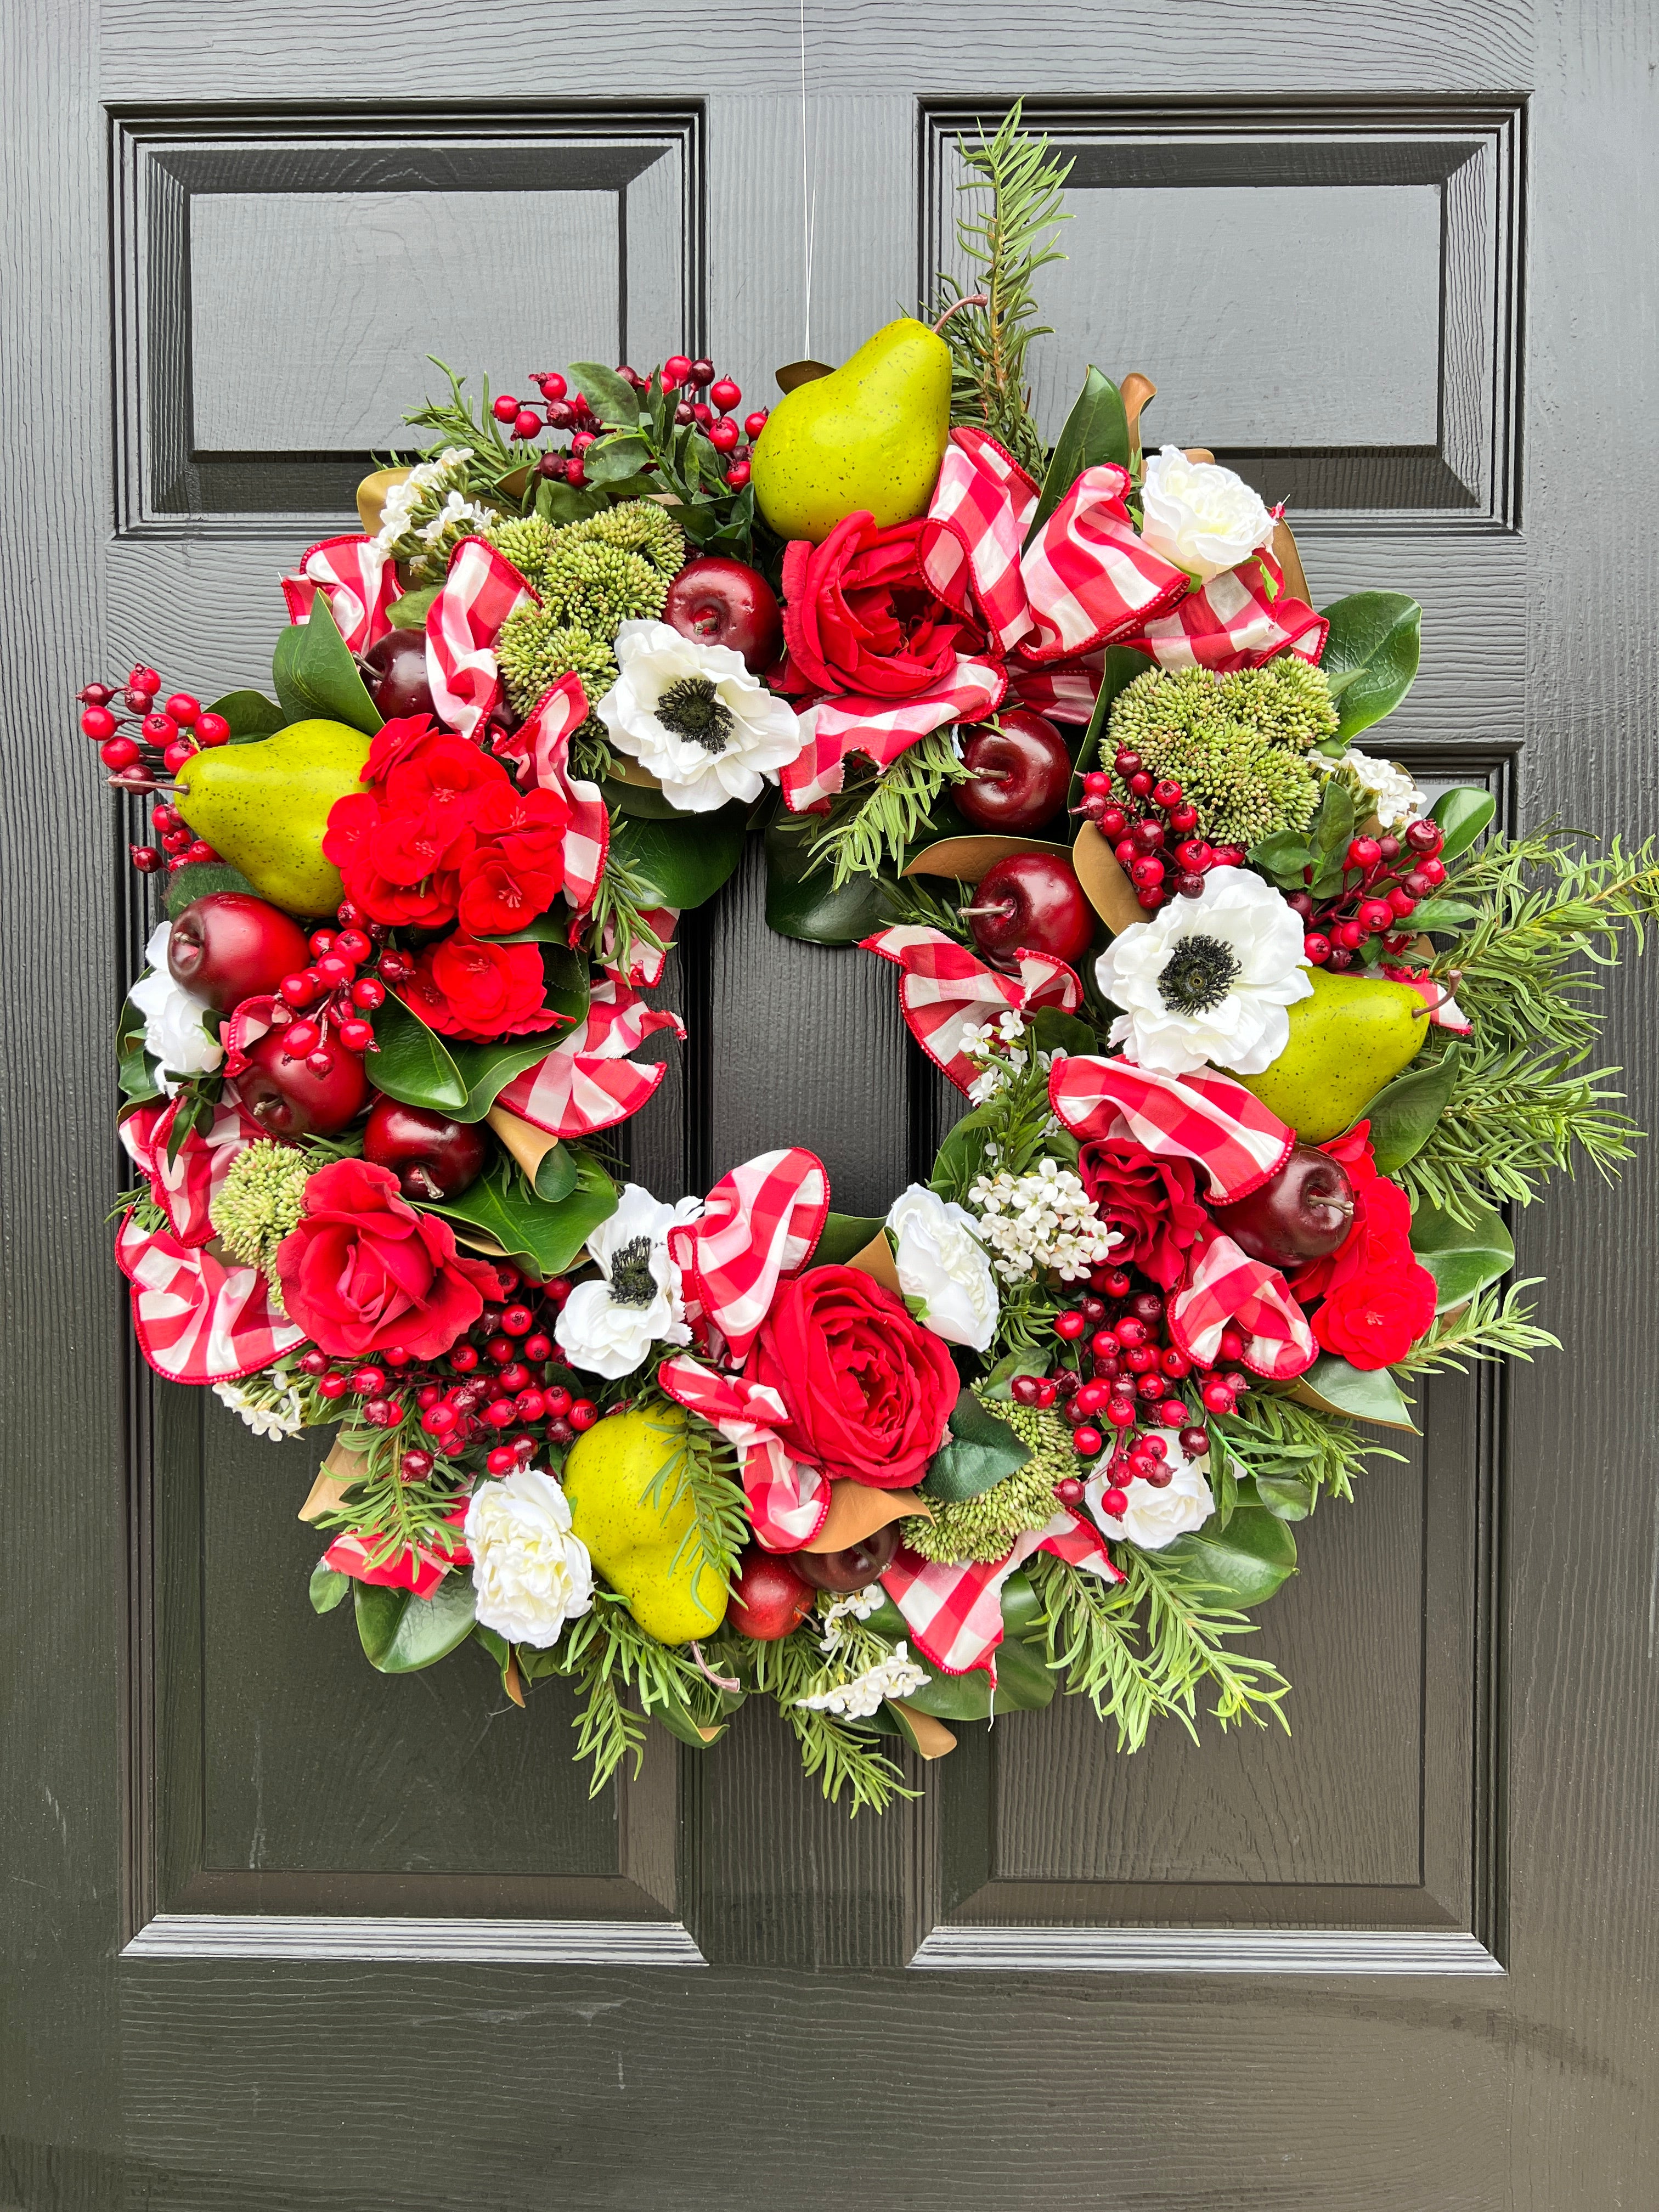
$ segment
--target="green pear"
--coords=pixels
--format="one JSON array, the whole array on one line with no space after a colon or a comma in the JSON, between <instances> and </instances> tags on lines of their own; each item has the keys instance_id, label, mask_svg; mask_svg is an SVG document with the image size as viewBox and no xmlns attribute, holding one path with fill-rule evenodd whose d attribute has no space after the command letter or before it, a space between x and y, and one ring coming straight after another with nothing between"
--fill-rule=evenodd
<instances>
[{"instance_id":1,"label":"green pear","mask_svg":"<svg viewBox=\"0 0 1659 2212\"><path fill-rule=\"evenodd\" d=\"M1348 1127L1371 1098L1412 1061L1428 1035L1425 1003L1420 994L1405 985L1315 969L1310 971L1313 994L1288 1008L1289 1037L1285 1048L1262 1073L1235 1077L1307 1142L1320 1144Z\"/></svg>"},{"instance_id":2,"label":"green pear","mask_svg":"<svg viewBox=\"0 0 1659 2212\"><path fill-rule=\"evenodd\" d=\"M322 842L331 810L338 799L358 790L372 740L368 735L340 722L318 719L295 723L264 739L203 750L191 757L176 774L180 793L174 803L185 823L245 877L258 894L289 913L307 917L332 916L344 896L340 872L321 853Z\"/></svg>"},{"instance_id":3,"label":"green pear","mask_svg":"<svg viewBox=\"0 0 1659 2212\"><path fill-rule=\"evenodd\" d=\"M950 418L952 359L943 339L914 319L902 316L873 334L841 368L795 387L773 410L752 453L752 479L759 509L766 520L782 538L821 543L848 515L866 510L882 527L914 520L925 514L945 449Z\"/></svg>"}]
</instances>

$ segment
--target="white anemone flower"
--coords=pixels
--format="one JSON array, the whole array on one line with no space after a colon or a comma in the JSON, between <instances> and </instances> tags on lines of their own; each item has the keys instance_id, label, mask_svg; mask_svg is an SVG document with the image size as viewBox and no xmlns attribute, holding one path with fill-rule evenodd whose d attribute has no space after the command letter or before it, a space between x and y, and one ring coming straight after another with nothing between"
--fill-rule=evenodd
<instances>
[{"instance_id":1,"label":"white anemone flower","mask_svg":"<svg viewBox=\"0 0 1659 2212\"><path fill-rule=\"evenodd\" d=\"M599 1278L577 1283L557 1318L556 1340L573 1366L614 1380L637 1369L655 1342L683 1346L692 1340L684 1316L678 1270L669 1252L666 1236L672 1226L696 1218L703 1201L684 1198L675 1207L659 1202L643 1186L626 1184L617 1209L587 1239L586 1252L601 1271Z\"/></svg>"},{"instance_id":2,"label":"white anemone flower","mask_svg":"<svg viewBox=\"0 0 1659 2212\"><path fill-rule=\"evenodd\" d=\"M751 802L801 750L805 735L793 710L750 672L740 654L727 647L701 645L659 621L631 620L622 623L615 642L619 678L596 706L614 746L656 775L671 805L684 811L711 811L734 799Z\"/></svg>"},{"instance_id":3,"label":"white anemone flower","mask_svg":"<svg viewBox=\"0 0 1659 2212\"><path fill-rule=\"evenodd\" d=\"M1220 866L1207 873L1200 897L1171 899L1151 921L1125 929L1096 963L1100 990L1123 1011L1113 1023L1109 1040L1142 1067L1184 1075L1210 1065L1245 1074L1261 1073L1285 1050L1289 1037L1288 1006L1313 994L1304 946L1304 921L1275 890L1249 871Z\"/></svg>"},{"instance_id":4,"label":"white anemone flower","mask_svg":"<svg viewBox=\"0 0 1659 2212\"><path fill-rule=\"evenodd\" d=\"M144 1048L159 1064L157 1080L168 1097L174 1095L185 1078L216 1070L223 1059L223 1048L204 1024L209 1003L178 985L166 964L172 925L165 921L158 926L146 945L146 958L150 969L131 989L131 1000L144 1018Z\"/></svg>"}]
</instances>

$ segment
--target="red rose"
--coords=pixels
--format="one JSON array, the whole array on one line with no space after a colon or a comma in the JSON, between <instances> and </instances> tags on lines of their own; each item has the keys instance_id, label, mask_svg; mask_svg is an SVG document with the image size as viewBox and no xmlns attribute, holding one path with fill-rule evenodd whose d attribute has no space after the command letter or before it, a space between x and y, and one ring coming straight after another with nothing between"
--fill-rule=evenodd
<instances>
[{"instance_id":1,"label":"red rose","mask_svg":"<svg viewBox=\"0 0 1659 2212\"><path fill-rule=\"evenodd\" d=\"M1437 1304L1437 1285L1410 1248L1411 1206L1405 1190L1377 1171L1369 1139L1368 1121L1321 1147L1346 1170L1353 1189L1356 1208L1348 1235L1336 1252L1297 1270L1291 1287L1304 1306L1322 1297L1324 1301L1311 1316L1312 1334L1321 1346L1364 1370L1378 1370L1401 1359L1432 1322Z\"/></svg>"},{"instance_id":2,"label":"red rose","mask_svg":"<svg viewBox=\"0 0 1659 2212\"><path fill-rule=\"evenodd\" d=\"M957 652L981 650L984 640L969 621L938 598L920 567L921 521L878 529L868 513L857 513L839 524L820 546L793 541L785 552L783 625L788 656L784 687L789 690L849 693L896 701L925 691L953 675Z\"/></svg>"},{"instance_id":3,"label":"red rose","mask_svg":"<svg viewBox=\"0 0 1659 2212\"><path fill-rule=\"evenodd\" d=\"M534 1033L552 1027L565 1018L544 1004L544 984L540 948L536 944L507 945L482 941L459 933L420 953L414 973L402 993L416 1013L435 1031L479 1042L507 1036Z\"/></svg>"},{"instance_id":4,"label":"red rose","mask_svg":"<svg viewBox=\"0 0 1659 2212\"><path fill-rule=\"evenodd\" d=\"M744 1375L780 1392L790 1417L778 1432L791 1454L821 1466L828 1474L884 1489L902 1488L917 1482L941 1442L960 1388L957 1372L944 1342L912 1319L901 1300L856 1269L825 1265L781 1284L745 1364Z\"/></svg>"},{"instance_id":5,"label":"red rose","mask_svg":"<svg viewBox=\"0 0 1659 2212\"><path fill-rule=\"evenodd\" d=\"M1095 1201L1101 1220L1125 1238L1113 1251L1111 1265L1131 1263L1167 1290L1177 1285L1185 1274L1187 1251L1207 1230L1210 1217L1198 1198L1198 1170L1193 1163L1178 1158L1159 1158L1129 1139L1091 1140L1080 1148L1079 1173L1089 1197Z\"/></svg>"},{"instance_id":6,"label":"red rose","mask_svg":"<svg viewBox=\"0 0 1659 2212\"><path fill-rule=\"evenodd\" d=\"M392 927L440 928L455 918L459 878L452 872L407 884L393 881L375 865L376 842L383 830L383 817L378 802L368 793L354 793L337 802L331 811L322 847L323 853L341 872L346 895L370 920Z\"/></svg>"},{"instance_id":7,"label":"red rose","mask_svg":"<svg viewBox=\"0 0 1659 2212\"><path fill-rule=\"evenodd\" d=\"M405 1203L391 1170L349 1158L318 1170L306 1183L303 1218L276 1249L276 1266L288 1314L325 1353L360 1358L400 1345L418 1358L441 1355L477 1320L485 1303L501 1296L499 1277L486 1262L460 1256L447 1224Z\"/></svg>"}]
</instances>

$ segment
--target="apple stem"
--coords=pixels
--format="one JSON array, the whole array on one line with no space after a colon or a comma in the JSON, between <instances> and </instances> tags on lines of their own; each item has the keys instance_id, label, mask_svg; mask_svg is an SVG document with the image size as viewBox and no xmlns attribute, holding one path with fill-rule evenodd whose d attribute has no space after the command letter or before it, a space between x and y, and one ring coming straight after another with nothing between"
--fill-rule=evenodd
<instances>
[{"instance_id":1,"label":"apple stem","mask_svg":"<svg viewBox=\"0 0 1659 2212\"><path fill-rule=\"evenodd\" d=\"M1016 909L1006 902L988 905L964 907L957 909L959 915L964 918L985 915L1011 915Z\"/></svg>"},{"instance_id":2,"label":"apple stem","mask_svg":"<svg viewBox=\"0 0 1659 2212\"><path fill-rule=\"evenodd\" d=\"M941 332L945 325L955 314L966 308L988 307L990 303L988 294L977 293L959 298L940 316L933 326L935 334Z\"/></svg>"},{"instance_id":3,"label":"apple stem","mask_svg":"<svg viewBox=\"0 0 1659 2212\"><path fill-rule=\"evenodd\" d=\"M711 1668L706 1661L697 1641L694 1639L690 1645L696 1664L705 1677L714 1686L724 1691L738 1692L742 1687L741 1682L735 1678L720 1674Z\"/></svg>"}]
</instances>

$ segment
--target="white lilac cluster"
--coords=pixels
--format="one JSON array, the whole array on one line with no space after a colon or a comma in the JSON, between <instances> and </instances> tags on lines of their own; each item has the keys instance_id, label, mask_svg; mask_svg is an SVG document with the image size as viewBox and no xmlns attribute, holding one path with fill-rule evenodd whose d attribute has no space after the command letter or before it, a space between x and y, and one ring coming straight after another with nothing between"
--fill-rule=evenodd
<instances>
[{"instance_id":1,"label":"white lilac cluster","mask_svg":"<svg viewBox=\"0 0 1659 2212\"><path fill-rule=\"evenodd\" d=\"M968 1192L969 1205L979 1218L978 1237L994 1253L996 1271L1009 1283L1024 1279L1039 1269L1053 1272L1066 1281L1079 1280L1107 1260L1117 1236L1103 1224L1079 1176L1045 1155L1035 1171L1017 1177L1005 1170L979 1177Z\"/></svg>"},{"instance_id":2,"label":"white lilac cluster","mask_svg":"<svg viewBox=\"0 0 1659 2212\"><path fill-rule=\"evenodd\" d=\"M979 1106L1009 1087L1014 1074L1023 1072L1029 1063L1029 1054L1023 1044L1026 1026L1012 1009L1005 1011L994 1023L967 1024L961 1033L959 1049L963 1055L983 1071L969 1087L967 1095L971 1105ZM1039 1054L1039 1062L1046 1066L1050 1056Z\"/></svg>"},{"instance_id":3,"label":"white lilac cluster","mask_svg":"<svg viewBox=\"0 0 1659 2212\"><path fill-rule=\"evenodd\" d=\"M1426 798L1407 771L1395 763L1370 756L1352 745L1341 757L1328 761L1314 755L1314 764L1330 772L1345 771L1363 798L1367 799L1382 830L1394 830L1425 815L1429 811Z\"/></svg>"},{"instance_id":4,"label":"white lilac cluster","mask_svg":"<svg viewBox=\"0 0 1659 2212\"><path fill-rule=\"evenodd\" d=\"M240 1382L217 1382L211 1386L215 1395L230 1410L238 1414L255 1435L271 1441L282 1441L299 1434L304 1425L301 1401L294 1376L284 1363Z\"/></svg>"},{"instance_id":5,"label":"white lilac cluster","mask_svg":"<svg viewBox=\"0 0 1659 2212\"><path fill-rule=\"evenodd\" d=\"M461 488L465 464L472 458L471 449L451 446L433 460L416 464L405 477L390 485L383 502L380 527L372 542L377 550L397 559L439 547L441 541L454 542L488 520L485 511L465 499Z\"/></svg>"},{"instance_id":6,"label":"white lilac cluster","mask_svg":"<svg viewBox=\"0 0 1659 2212\"><path fill-rule=\"evenodd\" d=\"M932 1678L909 1657L907 1643L901 1641L887 1659L848 1680L798 1700L800 1706L850 1719L867 1718L875 1714L886 1698L902 1698L927 1686Z\"/></svg>"},{"instance_id":7,"label":"white lilac cluster","mask_svg":"<svg viewBox=\"0 0 1659 2212\"><path fill-rule=\"evenodd\" d=\"M880 1609L885 1596L878 1580L862 1589L836 1598L819 1617L820 1647L826 1656L833 1656L848 1636L850 1623L862 1623Z\"/></svg>"}]
</instances>

